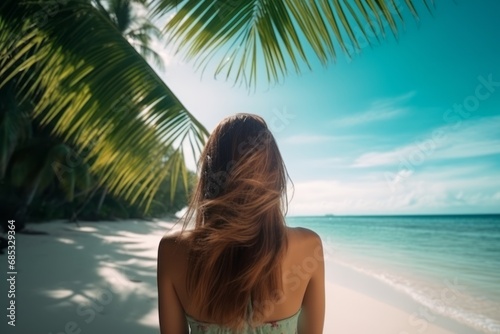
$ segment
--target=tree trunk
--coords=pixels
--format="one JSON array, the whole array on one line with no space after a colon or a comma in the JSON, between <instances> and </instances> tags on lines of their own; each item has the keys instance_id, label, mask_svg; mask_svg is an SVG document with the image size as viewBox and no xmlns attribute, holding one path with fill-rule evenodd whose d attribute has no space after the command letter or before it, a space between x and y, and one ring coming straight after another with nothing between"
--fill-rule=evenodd
<instances>
[{"instance_id":1,"label":"tree trunk","mask_svg":"<svg viewBox=\"0 0 500 334\"><path fill-rule=\"evenodd\" d=\"M99 216L104 200L107 193L107 188L104 188L100 198L98 204L96 212L97 216Z\"/></svg>"}]
</instances>

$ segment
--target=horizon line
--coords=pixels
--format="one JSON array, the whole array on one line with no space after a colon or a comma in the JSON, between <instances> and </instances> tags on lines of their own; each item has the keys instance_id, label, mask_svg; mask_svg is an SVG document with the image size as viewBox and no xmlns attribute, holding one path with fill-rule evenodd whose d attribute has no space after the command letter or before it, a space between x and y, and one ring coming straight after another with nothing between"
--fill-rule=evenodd
<instances>
[{"instance_id":1,"label":"horizon line","mask_svg":"<svg viewBox=\"0 0 500 334\"><path fill-rule=\"evenodd\" d=\"M285 217L296 218L319 217L395 217L424 216L500 216L500 212L498 213L461 213L457 214L453 213L448 213L426 214L352 214L354 215L346 214L338 214L340 215L332 214L305 215L290 215Z\"/></svg>"}]
</instances>

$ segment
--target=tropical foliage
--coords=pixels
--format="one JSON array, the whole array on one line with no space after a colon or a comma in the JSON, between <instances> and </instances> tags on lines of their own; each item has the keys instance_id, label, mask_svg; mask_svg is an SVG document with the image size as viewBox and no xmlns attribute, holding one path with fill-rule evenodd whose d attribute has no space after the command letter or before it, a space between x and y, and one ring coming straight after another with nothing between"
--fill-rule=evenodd
<instances>
[{"instance_id":1,"label":"tropical foliage","mask_svg":"<svg viewBox=\"0 0 500 334\"><path fill-rule=\"evenodd\" d=\"M94 0L96 8L114 24L120 32L141 55L150 60L162 70L164 67L164 63L161 57L152 46L154 40L159 41L163 39L161 31L147 16L141 16L137 11L147 11L147 5L145 0L108 0L106 1Z\"/></svg>"},{"instance_id":2,"label":"tropical foliage","mask_svg":"<svg viewBox=\"0 0 500 334\"><path fill-rule=\"evenodd\" d=\"M109 18L89 1L77 0L41 1L5 1L0 4L0 89L3 102L1 111L3 138L0 165L3 172L3 194L8 200L2 203L2 209L24 213L36 197L56 185L64 191L67 202L74 202L76 191L84 197L96 194L96 189L104 190L116 198L148 209L161 185L168 179L171 195L175 194L179 181L187 190L188 176L184 162L184 148L191 147L194 152L199 150L207 133L203 126L193 117ZM30 137L28 133L34 129L42 134Z\"/></svg>"},{"instance_id":3,"label":"tropical foliage","mask_svg":"<svg viewBox=\"0 0 500 334\"><path fill-rule=\"evenodd\" d=\"M253 86L260 68L264 70L268 81L275 82L287 74L291 68L299 73L304 68L310 68L315 58L323 65L335 59L340 50L349 56L360 51L364 47L384 36L388 30L396 36L406 16L418 18L416 1L431 11L432 0L247 0L158 0L153 2L155 14L161 14L167 12L175 13L165 28L172 40L188 59L194 59L203 67L214 61L216 74L222 74L248 86Z\"/></svg>"},{"instance_id":4,"label":"tropical foliage","mask_svg":"<svg viewBox=\"0 0 500 334\"><path fill-rule=\"evenodd\" d=\"M189 180L184 161L184 150L187 146L195 154L199 151L207 134L206 130L187 110L155 72L145 59L160 63L160 58L151 46L152 40L160 37L159 31L149 19L135 15L137 6L148 6L155 15L170 15L165 28L173 45L202 68L214 63L213 72L252 87L263 70L268 82L280 81L291 69L298 72L318 61L325 65L336 58L340 50L348 55L361 51L364 41L370 43L391 31L396 37L407 15L417 18L416 0L406 0L108 0L3 0L0 4L0 185L1 213L37 212L38 216L52 216L46 212L60 208L63 216L75 218L116 207L109 212L163 212L161 208L174 209L173 199L179 196L185 201ZM428 9L434 4L431 0L419 0L419 4Z\"/></svg>"}]
</instances>

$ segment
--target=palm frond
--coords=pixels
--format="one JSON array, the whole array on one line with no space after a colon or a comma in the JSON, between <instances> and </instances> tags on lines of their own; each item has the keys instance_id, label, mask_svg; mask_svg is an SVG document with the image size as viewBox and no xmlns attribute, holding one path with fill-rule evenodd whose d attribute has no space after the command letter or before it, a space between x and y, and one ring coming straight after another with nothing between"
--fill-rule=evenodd
<instances>
[{"instance_id":1,"label":"palm frond","mask_svg":"<svg viewBox=\"0 0 500 334\"><path fill-rule=\"evenodd\" d=\"M312 63L307 51L312 50L321 64L325 65L336 58L339 50L348 54L361 50L359 39L368 40L384 36L387 24L392 33L396 36L404 16L402 12L407 9L417 19L416 0L310 0L252 0L242 1L220 0L154 0L154 14L159 15L170 13L174 16L167 22L165 29L179 50L183 50L187 59L195 59L198 67L205 67L216 58L218 64L214 72L225 74L226 78L233 78L250 86L255 83L258 68L262 65L269 81L273 82L278 80L288 73L291 67L298 73L304 66L310 68ZM417 0L430 11L433 0Z\"/></svg>"},{"instance_id":2,"label":"palm frond","mask_svg":"<svg viewBox=\"0 0 500 334\"><path fill-rule=\"evenodd\" d=\"M102 13L87 0L42 1L5 0L0 5L0 50L8 50L0 58L0 88L16 79L20 98L34 101L34 115L42 125L50 126L54 134L79 147L83 163L89 162L91 173L99 176L99 182L115 194L133 202L138 200L146 206L165 177L178 177L176 168L164 168L164 161L169 159L173 151L182 156L182 140L193 141L196 147L200 147L208 132L187 110L155 72ZM54 10L43 12L48 3L57 4Z\"/></svg>"},{"instance_id":3,"label":"palm frond","mask_svg":"<svg viewBox=\"0 0 500 334\"><path fill-rule=\"evenodd\" d=\"M132 6L130 0L107 0L109 8L108 11L112 15L114 22L118 28L123 34L130 26L133 19Z\"/></svg>"},{"instance_id":4,"label":"palm frond","mask_svg":"<svg viewBox=\"0 0 500 334\"><path fill-rule=\"evenodd\" d=\"M147 59L151 60L158 68L158 69L163 70L165 69L165 64L163 59L160 54L146 44L142 43L137 43L137 44L132 41L131 44L135 46L140 54L146 58Z\"/></svg>"}]
</instances>

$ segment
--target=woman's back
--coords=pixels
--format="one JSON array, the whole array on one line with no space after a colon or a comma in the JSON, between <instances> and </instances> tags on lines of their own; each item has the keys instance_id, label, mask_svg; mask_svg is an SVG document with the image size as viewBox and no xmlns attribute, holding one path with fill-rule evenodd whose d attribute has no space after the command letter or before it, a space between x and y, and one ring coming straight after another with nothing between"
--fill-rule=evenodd
<instances>
[{"instance_id":1,"label":"woman's back","mask_svg":"<svg viewBox=\"0 0 500 334\"><path fill-rule=\"evenodd\" d=\"M311 231L299 228L293 229L287 227L284 216L286 211L288 174L276 142L263 119L257 115L238 114L223 120L211 134L201 155L199 166L199 178L184 218L184 228L182 233L165 237L160 244L158 260L158 281L160 324L162 334L169 333L188 333L188 320L194 327L209 328L213 331L249 333L245 328L257 329L272 328L281 325L295 328L291 332L318 334L322 332L324 313L324 274L323 255L320 238ZM185 230L193 222L192 228Z\"/></svg>"},{"instance_id":2,"label":"woman's back","mask_svg":"<svg viewBox=\"0 0 500 334\"><path fill-rule=\"evenodd\" d=\"M283 284L283 291L276 293L278 297L278 302L262 301L265 311L262 321L253 329L249 327L240 333L306 333L311 334L322 333L324 314L324 272L323 253L321 241L318 235L309 230L301 228L287 228L288 246L281 265ZM177 299L178 304L174 306L191 329L191 333L233 333L230 329L226 329L209 319L203 317L204 311L203 305L197 305L191 302L186 287L186 280L188 269L189 244L185 237L173 234L163 238L160 244L158 260L159 282L159 288L165 284L170 284L170 294L169 299ZM173 323L161 317L162 310L160 310L160 321L164 321L166 328ZM179 331L173 330L164 333L187 333L187 326ZM161 282L160 277L164 280L169 282ZM252 308L251 300L248 308ZM189 230L184 233L189 235Z\"/></svg>"}]
</instances>

